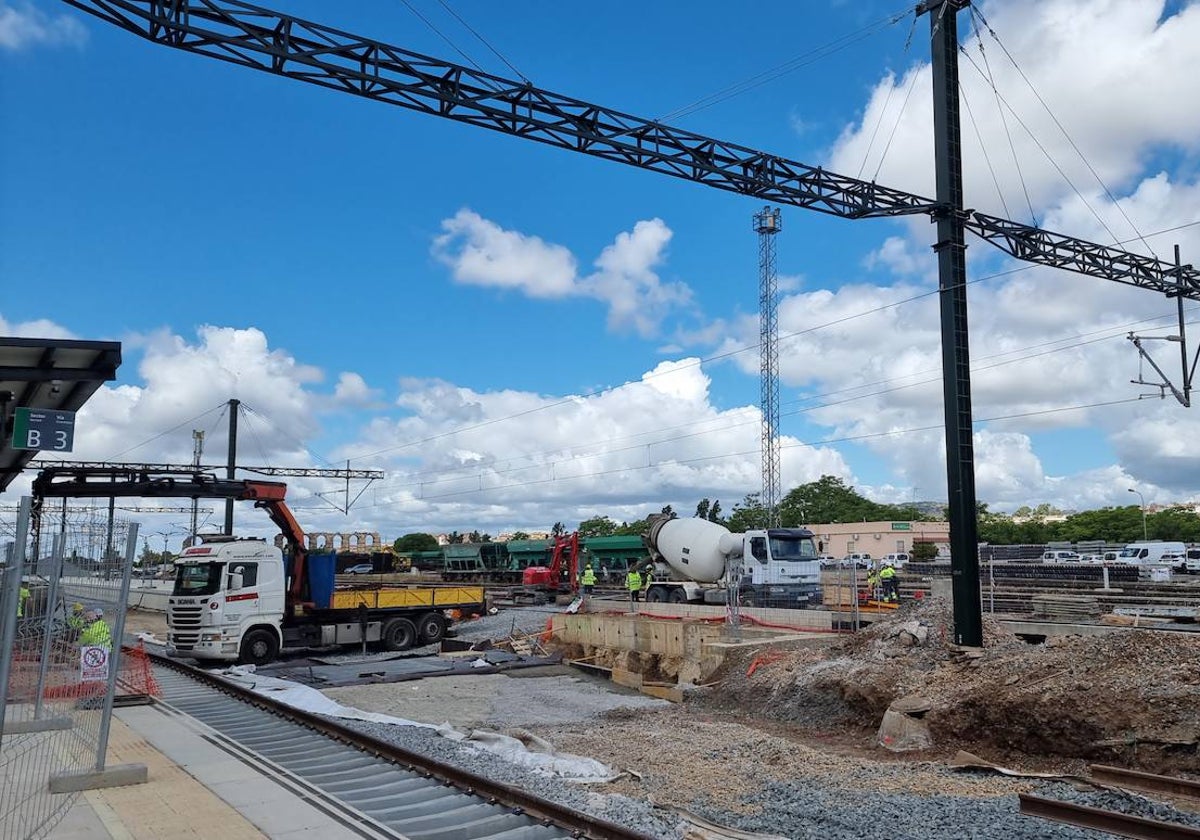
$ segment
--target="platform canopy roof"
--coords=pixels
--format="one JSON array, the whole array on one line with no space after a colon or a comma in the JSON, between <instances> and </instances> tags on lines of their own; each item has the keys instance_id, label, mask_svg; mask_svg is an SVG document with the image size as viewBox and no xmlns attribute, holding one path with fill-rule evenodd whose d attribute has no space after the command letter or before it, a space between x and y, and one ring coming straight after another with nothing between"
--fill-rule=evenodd
<instances>
[{"instance_id":1,"label":"platform canopy roof","mask_svg":"<svg viewBox=\"0 0 1200 840\"><path fill-rule=\"evenodd\" d=\"M0 492L8 486L38 452L34 450L14 449L12 437L16 410L20 408L44 409L54 411L77 411L106 382L114 380L121 361L121 342L28 338L0 337L0 429L3 433L0 443Z\"/></svg>"}]
</instances>

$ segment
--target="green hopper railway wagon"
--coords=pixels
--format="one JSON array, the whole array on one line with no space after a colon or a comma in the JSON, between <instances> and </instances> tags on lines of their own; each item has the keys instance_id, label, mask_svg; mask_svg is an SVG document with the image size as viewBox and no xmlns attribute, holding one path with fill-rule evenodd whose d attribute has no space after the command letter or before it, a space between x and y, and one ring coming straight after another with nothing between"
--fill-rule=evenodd
<instances>
[{"instance_id":1,"label":"green hopper railway wagon","mask_svg":"<svg viewBox=\"0 0 1200 840\"><path fill-rule=\"evenodd\" d=\"M630 566L645 561L649 556L641 536L609 536L607 537L588 537L583 540L582 554L585 563L590 562L600 584L605 585L619 585L624 581L625 575Z\"/></svg>"}]
</instances>

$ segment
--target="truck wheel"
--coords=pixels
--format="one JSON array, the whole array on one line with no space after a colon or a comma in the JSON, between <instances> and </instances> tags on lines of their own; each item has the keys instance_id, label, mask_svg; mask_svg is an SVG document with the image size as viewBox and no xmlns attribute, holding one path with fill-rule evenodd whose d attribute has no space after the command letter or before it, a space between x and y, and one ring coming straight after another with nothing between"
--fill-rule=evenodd
<instances>
[{"instance_id":1,"label":"truck wheel","mask_svg":"<svg viewBox=\"0 0 1200 840\"><path fill-rule=\"evenodd\" d=\"M667 594L664 588L660 586L651 586L646 595L646 601L652 603L661 603L667 601Z\"/></svg>"},{"instance_id":2,"label":"truck wheel","mask_svg":"<svg viewBox=\"0 0 1200 840\"><path fill-rule=\"evenodd\" d=\"M687 602L687 596L685 590L678 588L671 591L668 598L670 603L681 604Z\"/></svg>"},{"instance_id":3,"label":"truck wheel","mask_svg":"<svg viewBox=\"0 0 1200 840\"><path fill-rule=\"evenodd\" d=\"M251 664L258 666L266 664L274 660L279 652L279 641L273 633L264 629L255 629L247 633L243 639L238 660L241 664Z\"/></svg>"},{"instance_id":4,"label":"truck wheel","mask_svg":"<svg viewBox=\"0 0 1200 840\"><path fill-rule=\"evenodd\" d=\"M419 618L417 624L417 630L422 641L429 644L439 642L444 637L446 629L446 619L438 613L428 613Z\"/></svg>"},{"instance_id":5,"label":"truck wheel","mask_svg":"<svg viewBox=\"0 0 1200 840\"><path fill-rule=\"evenodd\" d=\"M382 636L383 643L386 649L392 651L402 651L413 647L417 639L417 631L413 622L405 618L394 618L385 625Z\"/></svg>"}]
</instances>

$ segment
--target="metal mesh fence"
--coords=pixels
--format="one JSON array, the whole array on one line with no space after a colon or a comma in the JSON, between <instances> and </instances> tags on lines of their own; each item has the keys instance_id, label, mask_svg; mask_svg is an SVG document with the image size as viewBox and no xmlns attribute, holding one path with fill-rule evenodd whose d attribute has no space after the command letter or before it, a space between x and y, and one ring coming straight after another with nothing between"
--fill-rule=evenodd
<instances>
[{"instance_id":1,"label":"metal mesh fence","mask_svg":"<svg viewBox=\"0 0 1200 840\"><path fill-rule=\"evenodd\" d=\"M0 702L0 839L33 838L47 835L75 801L78 793L56 791L71 787L70 777L103 769L113 702L118 693L153 694L155 689L145 657L122 657L118 641L122 635L138 526L121 522L99 543L91 532L62 530L36 548L29 535L30 499L23 499L13 540L6 545L0 584L0 686L6 687ZM98 546L98 551L80 551L79 546Z\"/></svg>"}]
</instances>

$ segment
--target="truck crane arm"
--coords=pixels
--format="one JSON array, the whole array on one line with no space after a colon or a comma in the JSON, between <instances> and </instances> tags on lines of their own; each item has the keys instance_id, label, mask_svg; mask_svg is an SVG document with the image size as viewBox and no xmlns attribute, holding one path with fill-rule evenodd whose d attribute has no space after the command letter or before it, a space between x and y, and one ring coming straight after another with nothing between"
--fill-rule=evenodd
<instances>
[{"instance_id":1,"label":"truck crane arm","mask_svg":"<svg viewBox=\"0 0 1200 840\"><path fill-rule=\"evenodd\" d=\"M714 139L401 48L235 0L63 0L70 5L153 42L343 92L765 200L847 218L927 214L937 218L949 210L936 200L839 174L737 144ZM1200 271L968 210L962 224L969 230L1018 259L1200 301Z\"/></svg>"},{"instance_id":2,"label":"truck crane arm","mask_svg":"<svg viewBox=\"0 0 1200 840\"><path fill-rule=\"evenodd\" d=\"M288 554L293 561L291 593L298 597L301 593L306 555L303 531L285 501L287 487L285 483L256 480L221 479L204 473L183 474L179 472L161 473L122 466L109 467L47 467L40 471L33 483L34 512L40 512L44 498L123 498L127 497L231 499L237 501L253 501L255 507L263 509L284 536Z\"/></svg>"}]
</instances>

